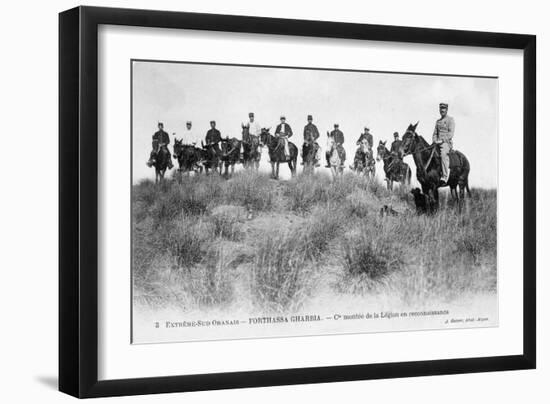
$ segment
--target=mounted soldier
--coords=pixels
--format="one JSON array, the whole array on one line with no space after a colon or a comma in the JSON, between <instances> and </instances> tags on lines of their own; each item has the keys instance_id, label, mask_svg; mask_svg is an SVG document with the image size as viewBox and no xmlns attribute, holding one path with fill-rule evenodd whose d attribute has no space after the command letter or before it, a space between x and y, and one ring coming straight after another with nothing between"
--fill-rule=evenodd
<instances>
[{"instance_id":1,"label":"mounted soldier","mask_svg":"<svg viewBox=\"0 0 550 404\"><path fill-rule=\"evenodd\" d=\"M398 132L394 132L393 137L394 135L394 140L391 145L390 150L391 153L396 156L401 158L400 151L400 149L402 142L399 138L399 134Z\"/></svg>"},{"instance_id":2,"label":"mounted soldier","mask_svg":"<svg viewBox=\"0 0 550 404\"><path fill-rule=\"evenodd\" d=\"M308 115L307 118L308 123L305 126L303 132L304 143L302 151L302 165L306 164L306 160L307 160L311 151L309 147L313 147L312 157L314 158L315 162L315 166L319 167L318 161L320 161L320 147L317 141L320 135L318 129L314 123L313 125L313 119L312 115Z\"/></svg>"},{"instance_id":3,"label":"mounted soldier","mask_svg":"<svg viewBox=\"0 0 550 404\"><path fill-rule=\"evenodd\" d=\"M364 131L360 136L356 143L358 147L355 154L353 166L350 166L354 171L367 174L370 174L371 177L374 177L375 171L375 162L372 149L373 145L373 137L368 126L365 126Z\"/></svg>"},{"instance_id":4,"label":"mounted soldier","mask_svg":"<svg viewBox=\"0 0 550 404\"><path fill-rule=\"evenodd\" d=\"M173 169L173 165L170 150L169 152L168 146L170 143L170 138L167 132L164 131L162 122L158 122L158 131L153 134L152 139L152 150L150 154L150 158L147 163L148 166L151 167L155 165L158 155L161 150L165 151L167 155L167 165L169 169Z\"/></svg>"},{"instance_id":5,"label":"mounted soldier","mask_svg":"<svg viewBox=\"0 0 550 404\"><path fill-rule=\"evenodd\" d=\"M450 174L450 161L449 154L452 149L452 142L455 130L455 123L453 118L447 114L448 110L448 104L444 103L439 103L439 110L441 118L436 121L433 136L433 142L439 145L441 153L441 162L442 174L439 186L443 186L446 185Z\"/></svg>"},{"instance_id":6,"label":"mounted soldier","mask_svg":"<svg viewBox=\"0 0 550 404\"><path fill-rule=\"evenodd\" d=\"M197 141L194 131L192 128L192 122L187 120L186 124L186 128L184 132L183 138L186 144L187 143L192 144L194 145Z\"/></svg>"},{"instance_id":7,"label":"mounted soldier","mask_svg":"<svg viewBox=\"0 0 550 404\"><path fill-rule=\"evenodd\" d=\"M340 131L338 123L334 123L334 130L329 133L329 146L326 152L327 168L331 168L331 161L330 163L332 153L335 148L338 153L339 158L341 162L345 161L346 157L345 151L343 147L344 139L344 135L342 131Z\"/></svg>"},{"instance_id":8,"label":"mounted soldier","mask_svg":"<svg viewBox=\"0 0 550 404\"><path fill-rule=\"evenodd\" d=\"M243 142L248 144L250 143L250 139L249 135L251 135L259 137L261 134L261 125L255 120L255 116L253 112L248 113L249 118L249 122L247 124L248 128L248 132L247 134L243 133L242 140Z\"/></svg>"},{"instance_id":9,"label":"mounted soldier","mask_svg":"<svg viewBox=\"0 0 550 404\"><path fill-rule=\"evenodd\" d=\"M360 146L364 145L365 146L372 151L373 143L373 136L370 132L370 130L368 126L364 126L364 131L360 136L356 143L359 147Z\"/></svg>"},{"instance_id":10,"label":"mounted soldier","mask_svg":"<svg viewBox=\"0 0 550 404\"><path fill-rule=\"evenodd\" d=\"M216 123L213 119L210 123L211 128L208 130L206 135L205 140L207 146L212 146L218 155L221 155L221 150L219 146L219 142L221 141L221 132L217 129L216 128Z\"/></svg>"},{"instance_id":11,"label":"mounted soldier","mask_svg":"<svg viewBox=\"0 0 550 404\"><path fill-rule=\"evenodd\" d=\"M290 153L288 144L288 140L293 134L291 127L286 122L286 118L283 114L280 118L280 124L277 125L275 132L275 136L282 140L284 148L284 153L286 158L289 159L290 157Z\"/></svg>"}]
</instances>

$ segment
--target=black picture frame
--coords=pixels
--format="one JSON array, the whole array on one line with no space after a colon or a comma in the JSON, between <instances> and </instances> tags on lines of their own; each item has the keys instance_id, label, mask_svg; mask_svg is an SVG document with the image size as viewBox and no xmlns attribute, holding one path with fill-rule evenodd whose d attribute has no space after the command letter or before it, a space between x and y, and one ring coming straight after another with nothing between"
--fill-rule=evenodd
<instances>
[{"instance_id":1,"label":"black picture frame","mask_svg":"<svg viewBox=\"0 0 550 404\"><path fill-rule=\"evenodd\" d=\"M527 35L389 26L192 13L87 7L78 7L59 14L59 287L59 390L77 397L96 397L314 383L525 369L533 369L536 365L536 105L536 36ZM523 51L524 70L523 85L523 144L524 156L523 215L523 355L507 356L289 369L98 381L98 101L98 28L100 24L252 33L413 43L519 49Z\"/></svg>"}]
</instances>

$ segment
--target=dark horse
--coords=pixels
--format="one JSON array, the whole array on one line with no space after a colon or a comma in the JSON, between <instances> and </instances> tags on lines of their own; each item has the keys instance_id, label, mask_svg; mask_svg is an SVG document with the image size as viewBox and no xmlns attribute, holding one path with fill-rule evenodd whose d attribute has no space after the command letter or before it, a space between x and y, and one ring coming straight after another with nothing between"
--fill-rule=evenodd
<instances>
[{"instance_id":1,"label":"dark horse","mask_svg":"<svg viewBox=\"0 0 550 404\"><path fill-rule=\"evenodd\" d=\"M203 165L205 169L206 174L208 174L210 169L221 174L222 166L222 162L220 158L221 152L217 143L212 143L206 145L201 141L203 156Z\"/></svg>"},{"instance_id":2,"label":"dark horse","mask_svg":"<svg viewBox=\"0 0 550 404\"><path fill-rule=\"evenodd\" d=\"M404 185L409 186L411 181L411 170L408 164L404 163L400 157L400 156L393 154L386 148L386 141L380 141L377 150L377 161L382 160L386 177L388 191L393 189L393 182L399 182Z\"/></svg>"},{"instance_id":3,"label":"dark horse","mask_svg":"<svg viewBox=\"0 0 550 404\"><path fill-rule=\"evenodd\" d=\"M231 165L231 174L235 173L234 172L235 164L240 161L240 155L241 141L236 138L231 138L227 137L221 140L220 144L221 148L221 160L225 166L225 170L224 175L228 177L228 169Z\"/></svg>"},{"instance_id":4,"label":"dark horse","mask_svg":"<svg viewBox=\"0 0 550 404\"><path fill-rule=\"evenodd\" d=\"M243 142L242 141L243 150L243 166L246 168L253 168L258 171L261 157L260 141L259 136L255 135L251 135L249 132L249 125L242 124L242 136Z\"/></svg>"},{"instance_id":5,"label":"dark horse","mask_svg":"<svg viewBox=\"0 0 550 404\"><path fill-rule=\"evenodd\" d=\"M288 163L292 176L296 175L296 168L298 153L297 147L293 143L289 142L288 143L290 157L285 156L283 139L270 134L268 129L263 128L260 138L261 144L268 147L270 161L272 169L272 178L278 179L279 173L279 166L282 161Z\"/></svg>"},{"instance_id":6,"label":"dark horse","mask_svg":"<svg viewBox=\"0 0 550 404\"><path fill-rule=\"evenodd\" d=\"M182 139L174 139L174 156L177 160L179 165L179 171L188 173L192 171L197 171L202 172L203 168L201 164L202 163L204 154L202 150L190 144L184 144Z\"/></svg>"},{"instance_id":7,"label":"dark horse","mask_svg":"<svg viewBox=\"0 0 550 404\"><path fill-rule=\"evenodd\" d=\"M164 176L169 164L170 160L170 153L166 145L162 145L157 152L153 165L155 169L155 183L163 182Z\"/></svg>"},{"instance_id":8,"label":"dark horse","mask_svg":"<svg viewBox=\"0 0 550 404\"><path fill-rule=\"evenodd\" d=\"M302 149L302 155L304 167L304 173L309 173L313 174L316 167L318 163L317 154L318 156L318 150L320 146L318 144L308 131Z\"/></svg>"},{"instance_id":9,"label":"dark horse","mask_svg":"<svg viewBox=\"0 0 550 404\"><path fill-rule=\"evenodd\" d=\"M416 167L417 178L421 185L423 193L429 196L430 202L430 210L433 211L437 209L439 205L439 195L438 190L442 171L441 166L441 162L440 149L437 144L430 144L421 136L416 133L418 122L414 125L410 124L403 136L400 151L403 155L412 154ZM449 153L450 165L450 175L448 181L444 186L449 186L451 190L451 194L458 203L461 209L464 198L465 189L470 197L470 191L468 181L470 166L469 162L465 155L458 151L452 151ZM460 197L458 194L456 188L458 186L460 190Z\"/></svg>"},{"instance_id":10,"label":"dark horse","mask_svg":"<svg viewBox=\"0 0 550 404\"><path fill-rule=\"evenodd\" d=\"M376 170L375 159L374 160L372 149L368 148L364 145L360 145L356 151L354 158L354 164L349 168L359 174L363 174L364 175L373 180L375 175Z\"/></svg>"}]
</instances>

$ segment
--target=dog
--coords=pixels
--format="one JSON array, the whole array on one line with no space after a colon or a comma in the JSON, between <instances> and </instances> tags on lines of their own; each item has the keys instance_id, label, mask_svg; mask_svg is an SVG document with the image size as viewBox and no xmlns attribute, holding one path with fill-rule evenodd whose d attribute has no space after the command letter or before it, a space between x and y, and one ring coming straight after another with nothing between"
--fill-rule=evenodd
<instances>
[{"instance_id":1,"label":"dog","mask_svg":"<svg viewBox=\"0 0 550 404\"><path fill-rule=\"evenodd\" d=\"M419 214L424 214L428 213L429 204L427 195L423 194L419 188L415 188L410 191L414 198L414 202L416 207L416 213Z\"/></svg>"}]
</instances>

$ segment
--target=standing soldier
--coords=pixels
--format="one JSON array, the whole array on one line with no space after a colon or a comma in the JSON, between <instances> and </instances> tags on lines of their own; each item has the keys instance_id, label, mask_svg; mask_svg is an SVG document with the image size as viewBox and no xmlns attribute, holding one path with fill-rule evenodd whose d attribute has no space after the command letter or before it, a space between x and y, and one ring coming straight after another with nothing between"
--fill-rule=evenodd
<instances>
[{"instance_id":1,"label":"standing soldier","mask_svg":"<svg viewBox=\"0 0 550 404\"><path fill-rule=\"evenodd\" d=\"M390 151L393 155L398 156L400 155L400 147L402 143L402 140L399 139L399 135L398 132L394 132L393 137L394 135L394 141L392 142Z\"/></svg>"},{"instance_id":2,"label":"standing soldier","mask_svg":"<svg viewBox=\"0 0 550 404\"><path fill-rule=\"evenodd\" d=\"M335 122L334 126L334 130L329 135L333 142L333 146L326 152L327 168L331 168L330 159L331 154L334 147L335 147L338 153L341 162L343 163L346 157L345 155L345 151L343 147L344 140L344 136L343 132L339 130L339 124Z\"/></svg>"},{"instance_id":3,"label":"standing soldier","mask_svg":"<svg viewBox=\"0 0 550 404\"><path fill-rule=\"evenodd\" d=\"M304 143L304 149L307 144L313 144L315 151L315 160L320 162L319 150L320 152L320 147L317 141L320 135L318 129L314 123L313 125L313 119L312 115L308 115L307 118L308 123L305 126L303 131ZM303 148L302 155L302 166L305 162L305 154ZM318 164L315 165L318 166Z\"/></svg>"},{"instance_id":4,"label":"standing soldier","mask_svg":"<svg viewBox=\"0 0 550 404\"><path fill-rule=\"evenodd\" d=\"M448 104L444 103L439 103L439 110L441 118L436 121L433 136L433 142L439 145L441 153L442 172L442 176L440 180L440 187L446 184L449 178L450 173L449 160L449 153L452 148L452 141L455 130L455 123L453 118L447 114L448 108Z\"/></svg>"},{"instance_id":5,"label":"standing soldier","mask_svg":"<svg viewBox=\"0 0 550 404\"><path fill-rule=\"evenodd\" d=\"M167 132L164 131L162 122L158 122L158 131L153 134L152 139L152 150L150 154L150 158L147 164L150 168L155 164L157 155L161 148L166 148L169 157L168 164L168 168L171 169L173 168L172 158L168 146L170 143L170 138Z\"/></svg>"},{"instance_id":6,"label":"standing soldier","mask_svg":"<svg viewBox=\"0 0 550 404\"><path fill-rule=\"evenodd\" d=\"M208 130L205 139L207 147L208 146L213 145L214 149L219 156L221 154L221 150L219 146L219 142L221 141L221 135L220 131L216 128L216 123L213 119L210 123L211 129Z\"/></svg>"},{"instance_id":7,"label":"standing soldier","mask_svg":"<svg viewBox=\"0 0 550 404\"><path fill-rule=\"evenodd\" d=\"M291 127L286 122L286 118L283 114L280 118L280 124L277 125L275 133L276 136L283 140L284 144L284 151L286 159L290 158L290 154L288 144L288 138L292 136L293 134Z\"/></svg>"}]
</instances>

